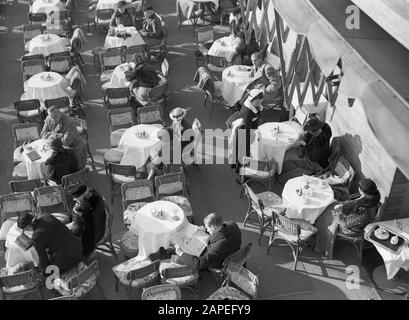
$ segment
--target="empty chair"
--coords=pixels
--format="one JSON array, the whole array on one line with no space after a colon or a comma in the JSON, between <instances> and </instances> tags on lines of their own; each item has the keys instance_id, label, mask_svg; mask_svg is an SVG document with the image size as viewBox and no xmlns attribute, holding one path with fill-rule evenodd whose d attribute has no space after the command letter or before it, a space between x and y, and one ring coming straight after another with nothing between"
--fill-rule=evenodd
<instances>
[{"instance_id":1,"label":"empty chair","mask_svg":"<svg viewBox=\"0 0 409 320\"><path fill-rule=\"evenodd\" d=\"M70 220L70 216L69 212L67 199L65 191L62 186L47 186L35 189L34 194L34 198L36 202L37 206L37 210L39 214L52 214L58 219L64 223L68 223Z\"/></svg>"},{"instance_id":2,"label":"empty chair","mask_svg":"<svg viewBox=\"0 0 409 320\"><path fill-rule=\"evenodd\" d=\"M159 285L150 287L143 290L141 298L141 300L181 300L181 293L180 289L177 285L171 284L162 284L164 285Z\"/></svg>"},{"instance_id":3,"label":"empty chair","mask_svg":"<svg viewBox=\"0 0 409 320\"><path fill-rule=\"evenodd\" d=\"M164 123L161 112L161 108L160 106L152 105L153 106L141 107L137 109L138 122L141 124L164 124Z\"/></svg>"},{"instance_id":4,"label":"empty chair","mask_svg":"<svg viewBox=\"0 0 409 320\"><path fill-rule=\"evenodd\" d=\"M109 48L111 49L101 53L100 58L101 68L101 72L100 81L103 82L107 82L111 80L112 73L115 68L119 65L123 63L124 61L123 47L119 47L121 48Z\"/></svg>"},{"instance_id":5,"label":"empty chair","mask_svg":"<svg viewBox=\"0 0 409 320\"><path fill-rule=\"evenodd\" d=\"M244 157L242 161L242 166L239 173L241 180L242 186L246 181L247 183L254 182L258 182L262 183L266 186L268 190L271 190L277 170L277 163L274 161L267 161L255 159L248 157Z\"/></svg>"},{"instance_id":6,"label":"empty chair","mask_svg":"<svg viewBox=\"0 0 409 320\"><path fill-rule=\"evenodd\" d=\"M224 69L228 67L228 62L225 57L214 56L212 55L206 54L205 57L205 65L209 70L218 74L220 74L222 73Z\"/></svg>"},{"instance_id":7,"label":"empty chair","mask_svg":"<svg viewBox=\"0 0 409 320\"><path fill-rule=\"evenodd\" d=\"M110 109L129 107L130 103L130 92L128 88L108 88L104 90L104 101L107 108Z\"/></svg>"},{"instance_id":8,"label":"empty chair","mask_svg":"<svg viewBox=\"0 0 409 320\"><path fill-rule=\"evenodd\" d=\"M91 160L94 164L95 163L90 149L89 142L88 133L87 124L86 120L79 118L74 117L70 117L70 120L73 122L77 129L78 134L83 138L86 143L88 156Z\"/></svg>"},{"instance_id":9,"label":"empty chair","mask_svg":"<svg viewBox=\"0 0 409 320\"><path fill-rule=\"evenodd\" d=\"M213 27L209 26L204 26L206 27L201 27L196 29L195 31L196 37L196 53L195 51L196 59L196 64L198 64L199 60L204 59L212 45L214 41L214 31Z\"/></svg>"},{"instance_id":10,"label":"empty chair","mask_svg":"<svg viewBox=\"0 0 409 320\"><path fill-rule=\"evenodd\" d=\"M197 299L199 298L198 294L198 290L197 281L199 277L197 269L196 271L190 266L173 263L169 260L161 260L160 270L163 284L175 284L181 289L188 289L194 298Z\"/></svg>"},{"instance_id":11,"label":"empty chair","mask_svg":"<svg viewBox=\"0 0 409 320\"><path fill-rule=\"evenodd\" d=\"M71 189L76 186L79 185L86 185L88 177L89 171L88 167L83 169L75 173L63 176L61 180L61 184L64 188L67 194L70 194Z\"/></svg>"},{"instance_id":12,"label":"empty chair","mask_svg":"<svg viewBox=\"0 0 409 320\"><path fill-rule=\"evenodd\" d=\"M114 13L114 9L96 9L95 14L95 23L99 31L104 30L109 28L110 23L112 16ZM88 25L88 30L89 28L89 23Z\"/></svg>"},{"instance_id":13,"label":"empty chair","mask_svg":"<svg viewBox=\"0 0 409 320\"><path fill-rule=\"evenodd\" d=\"M17 101L14 103L14 107L16 110L17 114L17 118L20 123L30 122L42 124L42 118L40 110L41 104L40 106L40 101L37 99L31 99L29 100L25 100Z\"/></svg>"},{"instance_id":14,"label":"empty chair","mask_svg":"<svg viewBox=\"0 0 409 320\"><path fill-rule=\"evenodd\" d=\"M123 135L127 129L131 127L135 124L134 117L133 113L131 108L121 108L108 111L108 120L110 131L110 143L111 147L117 147Z\"/></svg>"},{"instance_id":15,"label":"empty chair","mask_svg":"<svg viewBox=\"0 0 409 320\"><path fill-rule=\"evenodd\" d=\"M45 13L29 13L28 16L30 24L38 23L45 24L47 20L47 14Z\"/></svg>"},{"instance_id":16,"label":"empty chair","mask_svg":"<svg viewBox=\"0 0 409 320\"><path fill-rule=\"evenodd\" d=\"M39 35L43 34L46 28L43 25L39 24L28 24L30 25L25 25L23 26L23 30L24 34L23 35L23 39L25 47L25 51L28 52L29 50L29 46L30 40Z\"/></svg>"},{"instance_id":17,"label":"empty chair","mask_svg":"<svg viewBox=\"0 0 409 320\"><path fill-rule=\"evenodd\" d=\"M41 180L37 179L31 179L31 180L11 181L9 181L9 186L10 190L12 193L25 192L34 192L35 189L43 186Z\"/></svg>"},{"instance_id":18,"label":"empty chair","mask_svg":"<svg viewBox=\"0 0 409 320\"><path fill-rule=\"evenodd\" d=\"M34 75L46 71L46 64L43 55L38 55L34 57L32 57L29 59L24 59L21 63L21 67L23 75L23 82L24 82Z\"/></svg>"},{"instance_id":19,"label":"empty chair","mask_svg":"<svg viewBox=\"0 0 409 320\"><path fill-rule=\"evenodd\" d=\"M148 55L147 54L145 45L134 45L136 46L131 46L126 48L125 51L125 62L132 62L135 54L142 56L145 61L148 59Z\"/></svg>"},{"instance_id":20,"label":"empty chair","mask_svg":"<svg viewBox=\"0 0 409 320\"><path fill-rule=\"evenodd\" d=\"M32 294L37 293L42 300L42 294L40 288L41 282L38 278L33 270L23 272L12 275L4 276L0 276L0 296L5 300L23 300Z\"/></svg>"},{"instance_id":21,"label":"empty chair","mask_svg":"<svg viewBox=\"0 0 409 320\"><path fill-rule=\"evenodd\" d=\"M46 99L44 102L45 108L47 109L53 106L57 107L61 112L67 114L68 116L71 110L69 98L66 96L64 97L63 97L52 99Z\"/></svg>"},{"instance_id":22,"label":"empty chair","mask_svg":"<svg viewBox=\"0 0 409 320\"><path fill-rule=\"evenodd\" d=\"M48 61L49 71L55 72L63 75L68 73L71 70L72 66L72 61L70 55L66 56L60 55L62 56L50 56L48 57Z\"/></svg>"},{"instance_id":23,"label":"empty chair","mask_svg":"<svg viewBox=\"0 0 409 320\"><path fill-rule=\"evenodd\" d=\"M111 202L113 205L114 197L120 194L115 192L118 188L120 192L121 185L124 183L135 181L135 180L144 178L145 171L138 171L135 166L129 165L123 165L111 163L108 163L108 173L110 178L111 186Z\"/></svg>"}]
</instances>

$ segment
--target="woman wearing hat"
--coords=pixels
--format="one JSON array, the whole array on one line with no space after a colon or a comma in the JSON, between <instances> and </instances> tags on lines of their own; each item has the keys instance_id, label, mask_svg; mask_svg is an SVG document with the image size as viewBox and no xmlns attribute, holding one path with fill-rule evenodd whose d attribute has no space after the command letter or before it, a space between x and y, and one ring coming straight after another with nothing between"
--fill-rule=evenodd
<instances>
[{"instance_id":1,"label":"woman wearing hat","mask_svg":"<svg viewBox=\"0 0 409 320\"><path fill-rule=\"evenodd\" d=\"M191 129L193 129L191 125L185 118L187 114L187 109L177 107L170 112L169 116L172 121L171 128L171 138L176 139L181 142L182 152L183 148L187 145L192 141L193 141L193 136L189 139L183 138L183 136L186 130Z\"/></svg>"},{"instance_id":2,"label":"woman wearing hat","mask_svg":"<svg viewBox=\"0 0 409 320\"><path fill-rule=\"evenodd\" d=\"M120 25L127 27L128 26L134 26L134 19L132 15L126 7L128 4L126 1L122 0L118 2L117 8L113 15L111 19L110 26L111 27L116 27Z\"/></svg>"}]
</instances>

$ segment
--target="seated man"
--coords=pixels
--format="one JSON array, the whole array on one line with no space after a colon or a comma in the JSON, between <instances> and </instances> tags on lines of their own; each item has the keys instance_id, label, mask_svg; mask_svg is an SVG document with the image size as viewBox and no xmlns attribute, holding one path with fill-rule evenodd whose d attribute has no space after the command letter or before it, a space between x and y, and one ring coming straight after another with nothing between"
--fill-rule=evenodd
<instances>
[{"instance_id":1,"label":"seated man","mask_svg":"<svg viewBox=\"0 0 409 320\"><path fill-rule=\"evenodd\" d=\"M61 178L66 175L74 173L78 171L78 165L72 150L64 148L61 139L57 138L53 138L50 142L50 147L53 152L51 156L46 160L45 164L47 167L47 180L52 184L57 185L61 185Z\"/></svg>"},{"instance_id":2,"label":"seated man","mask_svg":"<svg viewBox=\"0 0 409 320\"><path fill-rule=\"evenodd\" d=\"M125 73L126 80L131 82L130 89L134 94L137 100L142 101L148 101L149 97L148 95L149 91L148 89L158 86L160 79L152 65L148 62L144 61L143 57L135 53L133 60L135 67Z\"/></svg>"},{"instance_id":3,"label":"seated man","mask_svg":"<svg viewBox=\"0 0 409 320\"><path fill-rule=\"evenodd\" d=\"M122 0L118 2L118 7L114 13L111 19L110 23L110 27L116 27L120 25L127 27L130 26L134 26L134 19L132 15L126 7L127 6L127 2Z\"/></svg>"},{"instance_id":4,"label":"seated man","mask_svg":"<svg viewBox=\"0 0 409 320\"><path fill-rule=\"evenodd\" d=\"M233 222L224 222L220 216L214 212L204 218L204 222L206 230L210 235L207 248L199 258L182 252L177 252L180 256L178 259L178 263L188 265L198 269L200 271L210 268L221 268L224 260L227 257L240 249L241 245L241 232L237 224Z\"/></svg>"},{"instance_id":5,"label":"seated man","mask_svg":"<svg viewBox=\"0 0 409 320\"><path fill-rule=\"evenodd\" d=\"M153 11L153 7L149 6L145 9L144 14L143 29L139 31L145 42L148 46L155 46L160 44L162 39L163 39L164 35L162 27L162 22L158 15Z\"/></svg>"},{"instance_id":6,"label":"seated man","mask_svg":"<svg viewBox=\"0 0 409 320\"><path fill-rule=\"evenodd\" d=\"M87 255L91 253L95 250L96 244L103 238L105 231L105 227L106 215L104 203L101 195L95 189L87 187L83 185L79 185L74 188L72 195L76 203L73 210L73 222L70 227L74 235L80 237L82 242L83 254Z\"/></svg>"},{"instance_id":7,"label":"seated man","mask_svg":"<svg viewBox=\"0 0 409 320\"><path fill-rule=\"evenodd\" d=\"M45 272L47 265L54 265L58 267L61 274L79 265L77 264L82 261L82 250L81 241L70 232L66 225L50 214L43 214L36 216L30 213L25 213L20 215L17 221L17 226L22 229L32 229L33 231L31 241L38 254L41 271Z\"/></svg>"}]
</instances>

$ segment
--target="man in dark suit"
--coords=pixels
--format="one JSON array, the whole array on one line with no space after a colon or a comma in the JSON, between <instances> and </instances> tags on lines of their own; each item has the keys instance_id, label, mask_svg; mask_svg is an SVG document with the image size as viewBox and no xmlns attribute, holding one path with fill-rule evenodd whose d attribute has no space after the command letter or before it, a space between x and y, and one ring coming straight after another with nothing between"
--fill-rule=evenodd
<instances>
[{"instance_id":1,"label":"man in dark suit","mask_svg":"<svg viewBox=\"0 0 409 320\"><path fill-rule=\"evenodd\" d=\"M195 267L200 271L210 268L221 268L223 263L224 259L233 253L239 250L241 246L241 232L237 224L233 222L224 222L222 218L216 213L212 213L204 218L204 222L206 230L210 235L206 251L198 258L185 253L177 252L181 255L178 260L179 263L186 264Z\"/></svg>"},{"instance_id":2,"label":"man in dark suit","mask_svg":"<svg viewBox=\"0 0 409 320\"><path fill-rule=\"evenodd\" d=\"M40 267L44 273L48 265L56 265L59 269L60 273L65 272L77 266L82 259L82 248L80 239L74 236L65 225L51 214L43 214L39 216L35 216L30 213L21 214L17 221L17 226L22 229L25 229L31 227L33 231L31 239L39 257Z\"/></svg>"}]
</instances>

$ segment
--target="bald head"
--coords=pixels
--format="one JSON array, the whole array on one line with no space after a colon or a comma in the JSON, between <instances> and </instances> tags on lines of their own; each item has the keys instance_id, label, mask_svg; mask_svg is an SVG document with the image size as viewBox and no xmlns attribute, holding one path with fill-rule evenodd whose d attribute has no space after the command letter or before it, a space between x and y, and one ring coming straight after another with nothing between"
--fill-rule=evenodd
<instances>
[{"instance_id":1,"label":"bald head","mask_svg":"<svg viewBox=\"0 0 409 320\"><path fill-rule=\"evenodd\" d=\"M208 233L211 235L220 230L223 226L224 222L220 215L219 215L216 213L211 213L204 218L204 224Z\"/></svg>"}]
</instances>

